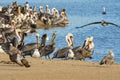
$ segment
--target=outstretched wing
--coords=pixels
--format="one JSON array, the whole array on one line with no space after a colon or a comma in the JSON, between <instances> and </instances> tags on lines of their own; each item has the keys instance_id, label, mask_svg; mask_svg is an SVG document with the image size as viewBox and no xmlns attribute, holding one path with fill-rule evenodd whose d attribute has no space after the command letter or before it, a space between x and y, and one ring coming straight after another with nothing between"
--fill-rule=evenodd
<instances>
[{"instance_id":1,"label":"outstretched wing","mask_svg":"<svg viewBox=\"0 0 120 80\"><path fill-rule=\"evenodd\" d=\"M114 24L116 23L108 22L107 23L115 26L119 28L120 28L120 25Z\"/></svg>"},{"instance_id":2,"label":"outstretched wing","mask_svg":"<svg viewBox=\"0 0 120 80\"><path fill-rule=\"evenodd\" d=\"M100 24L102 22L93 22L88 24L78 27L75 28L82 28L89 25L96 24Z\"/></svg>"}]
</instances>

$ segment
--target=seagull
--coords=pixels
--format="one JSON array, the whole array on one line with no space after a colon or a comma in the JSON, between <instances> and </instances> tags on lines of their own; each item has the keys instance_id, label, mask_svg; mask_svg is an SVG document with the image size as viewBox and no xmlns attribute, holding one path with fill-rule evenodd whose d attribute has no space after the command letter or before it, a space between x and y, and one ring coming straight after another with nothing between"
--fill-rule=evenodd
<instances>
[{"instance_id":1,"label":"seagull","mask_svg":"<svg viewBox=\"0 0 120 80\"><path fill-rule=\"evenodd\" d=\"M104 15L106 14L106 9L107 8L103 7L102 12L103 16Z\"/></svg>"},{"instance_id":2,"label":"seagull","mask_svg":"<svg viewBox=\"0 0 120 80\"><path fill-rule=\"evenodd\" d=\"M108 55L107 55L101 60L100 65L107 64L113 64L114 62L114 52L113 54L112 50L110 50Z\"/></svg>"},{"instance_id":3,"label":"seagull","mask_svg":"<svg viewBox=\"0 0 120 80\"><path fill-rule=\"evenodd\" d=\"M119 28L120 28L120 26L114 23L105 21L103 20L104 21L96 22L89 23L80 27L75 27L78 28L82 28L86 26L88 26L94 24L100 24L104 27L108 26L110 24L115 26Z\"/></svg>"}]
</instances>

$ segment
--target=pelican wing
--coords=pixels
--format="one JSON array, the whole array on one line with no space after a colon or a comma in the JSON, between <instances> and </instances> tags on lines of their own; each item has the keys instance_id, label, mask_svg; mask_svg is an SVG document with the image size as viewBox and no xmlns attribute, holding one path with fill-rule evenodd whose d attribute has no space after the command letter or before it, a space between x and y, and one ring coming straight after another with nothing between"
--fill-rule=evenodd
<instances>
[{"instance_id":1,"label":"pelican wing","mask_svg":"<svg viewBox=\"0 0 120 80\"><path fill-rule=\"evenodd\" d=\"M100 65L110 63L108 62L115 58L112 57L114 56L110 56L109 54L104 57L103 58L100 63Z\"/></svg>"},{"instance_id":2,"label":"pelican wing","mask_svg":"<svg viewBox=\"0 0 120 80\"><path fill-rule=\"evenodd\" d=\"M96 24L100 24L102 22L91 22L93 23L89 23L80 27L75 27L78 28L82 28L89 25Z\"/></svg>"},{"instance_id":3,"label":"pelican wing","mask_svg":"<svg viewBox=\"0 0 120 80\"><path fill-rule=\"evenodd\" d=\"M114 24L116 23L108 22L107 23L115 26L119 28L120 28L120 25Z\"/></svg>"},{"instance_id":4,"label":"pelican wing","mask_svg":"<svg viewBox=\"0 0 120 80\"><path fill-rule=\"evenodd\" d=\"M68 47L64 47L66 48L59 49L55 52L53 58L65 58L65 56L67 52L70 48Z\"/></svg>"}]
</instances>

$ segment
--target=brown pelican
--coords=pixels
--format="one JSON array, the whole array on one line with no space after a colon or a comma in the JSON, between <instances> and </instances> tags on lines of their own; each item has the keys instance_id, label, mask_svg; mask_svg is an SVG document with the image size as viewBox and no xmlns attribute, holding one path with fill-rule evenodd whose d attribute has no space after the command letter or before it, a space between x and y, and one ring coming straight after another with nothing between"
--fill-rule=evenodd
<instances>
[{"instance_id":1,"label":"brown pelican","mask_svg":"<svg viewBox=\"0 0 120 80\"><path fill-rule=\"evenodd\" d=\"M31 67L30 66L28 62L24 57L23 59L22 52L11 44L11 43L8 42L3 44L2 43L1 47L5 52L6 53L8 54L11 61L16 63L20 65L21 66L25 65L23 66L27 67Z\"/></svg>"},{"instance_id":2,"label":"brown pelican","mask_svg":"<svg viewBox=\"0 0 120 80\"><path fill-rule=\"evenodd\" d=\"M32 53L32 57L40 57L39 48L39 43L40 45L39 40L39 34L37 32L36 36L37 42L37 46L34 50L33 55Z\"/></svg>"},{"instance_id":3,"label":"brown pelican","mask_svg":"<svg viewBox=\"0 0 120 80\"><path fill-rule=\"evenodd\" d=\"M37 52L38 56L39 56L38 52L39 54L38 50L39 52L43 46L44 48L46 40L48 36L49 35L45 34L42 36L42 40L40 44L39 40L40 42L39 38L39 34L37 32L36 37L37 42L35 43L29 43L25 45L24 45L22 49L23 49L23 55L25 56L30 55L31 56L35 53ZM33 52L34 52L34 53L33 54Z\"/></svg>"},{"instance_id":4,"label":"brown pelican","mask_svg":"<svg viewBox=\"0 0 120 80\"><path fill-rule=\"evenodd\" d=\"M40 34L36 33L36 41L38 42L34 43L29 43L23 46L22 50L23 52L23 56L27 56L28 55L32 56L34 52L35 50L35 52L38 51L38 47L40 46L39 39L39 35ZM38 52L37 53L38 55ZM35 53L35 55L36 55L36 54Z\"/></svg>"},{"instance_id":5,"label":"brown pelican","mask_svg":"<svg viewBox=\"0 0 120 80\"><path fill-rule=\"evenodd\" d=\"M74 55L75 59L85 60L83 59L87 58L92 58L91 55L93 54L94 50L94 48L93 37L92 37L85 39L83 46L79 46L75 48L73 48L73 50L75 54L75 57Z\"/></svg>"},{"instance_id":6,"label":"brown pelican","mask_svg":"<svg viewBox=\"0 0 120 80\"><path fill-rule=\"evenodd\" d=\"M55 49L55 40L57 32L54 32L52 36L52 38L50 44L45 46L41 48L40 53L41 53L41 57L44 56L48 56L49 60L50 58L50 56L49 56Z\"/></svg>"},{"instance_id":7,"label":"brown pelican","mask_svg":"<svg viewBox=\"0 0 120 80\"><path fill-rule=\"evenodd\" d=\"M100 24L104 27L105 27L110 24L115 26L119 28L120 28L120 26L114 23L105 21L103 20L104 21L96 22L89 23L80 27L75 27L77 28L81 28L94 24Z\"/></svg>"},{"instance_id":8,"label":"brown pelican","mask_svg":"<svg viewBox=\"0 0 120 80\"><path fill-rule=\"evenodd\" d=\"M24 57L23 59L22 52L21 51L14 47L10 44L9 51L8 50L9 57L11 61L16 63L22 66L23 65L26 67L30 67L30 66L28 62Z\"/></svg>"},{"instance_id":9,"label":"brown pelican","mask_svg":"<svg viewBox=\"0 0 120 80\"><path fill-rule=\"evenodd\" d=\"M110 50L108 55L107 55L101 60L100 65L105 64L110 64L110 65L114 63L114 52L113 54L112 50Z\"/></svg>"},{"instance_id":10,"label":"brown pelican","mask_svg":"<svg viewBox=\"0 0 120 80\"><path fill-rule=\"evenodd\" d=\"M54 58L65 58L65 57L69 57L70 55L69 53L73 51L69 50L73 48L73 34L72 33L69 33L66 35L66 41L68 43L68 46L64 48L59 49L54 53L54 55L52 59ZM71 56L73 56L71 55ZM69 51L70 51L70 52Z\"/></svg>"}]
</instances>

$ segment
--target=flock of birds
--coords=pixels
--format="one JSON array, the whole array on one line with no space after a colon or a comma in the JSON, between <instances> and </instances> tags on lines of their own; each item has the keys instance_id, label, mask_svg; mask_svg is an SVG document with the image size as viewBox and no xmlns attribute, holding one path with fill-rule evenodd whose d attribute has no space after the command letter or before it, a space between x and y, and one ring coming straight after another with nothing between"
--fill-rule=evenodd
<instances>
[{"instance_id":1,"label":"flock of birds","mask_svg":"<svg viewBox=\"0 0 120 80\"><path fill-rule=\"evenodd\" d=\"M17 8L17 12L16 9L14 10L16 7L15 2L14 5L13 9L12 15L10 17L11 13L9 13L9 10L4 12L4 11L1 12L2 16L0 18L1 27L0 30L0 53L4 53L9 55L9 59L13 62L16 63L21 66L30 67L30 65L26 58L28 58L25 56L29 56L33 57L38 58L45 56L47 59L47 55L50 60L50 54L52 54L56 47L56 43L55 41L57 33L56 31L52 33L52 38L49 44L46 44L47 39L48 41L48 36L47 34L43 34L41 38L41 40L39 35L35 30L36 26L35 21L36 23L36 18L32 16L32 17L30 16L25 18L25 23L23 19L19 19L22 17L18 16L15 16L17 15L15 14L20 15L21 11L18 6ZM83 45L81 46L74 47L73 33L68 33L65 38L66 41L68 45L65 47L57 50L54 54L52 58L52 59L57 58L63 58L67 60L69 59L78 60L84 60L87 58L93 59L92 58L92 56L94 52L94 47L93 38L92 36L88 38L85 39ZM114 55L112 51L110 50L108 55L107 55L101 60L100 64L112 64L114 61ZM31 43L25 44L24 40L27 36L29 34L33 32L37 33L36 34L36 41L35 43ZM96 22L103 24L101 25L112 24L105 21L101 22ZM113 25L115 25L114 23ZM5 14L7 15L4 15ZM9 17L8 16L9 14ZM18 20L15 20L16 19Z\"/></svg>"}]
</instances>

